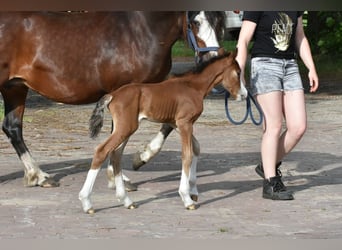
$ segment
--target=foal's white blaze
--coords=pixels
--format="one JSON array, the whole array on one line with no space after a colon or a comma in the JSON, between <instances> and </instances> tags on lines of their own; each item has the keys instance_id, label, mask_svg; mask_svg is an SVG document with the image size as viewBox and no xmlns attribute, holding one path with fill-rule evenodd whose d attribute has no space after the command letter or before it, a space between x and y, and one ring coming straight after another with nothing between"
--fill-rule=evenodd
<instances>
[{"instance_id":1,"label":"foal's white blaze","mask_svg":"<svg viewBox=\"0 0 342 250\"><path fill-rule=\"evenodd\" d=\"M199 31L197 35L198 37L204 41L207 47L219 47L219 45L215 31L211 26L205 15L204 11L200 11L200 13L193 19L198 22L199 22L200 26L199 27ZM217 56L217 51L209 51L210 57Z\"/></svg>"},{"instance_id":2,"label":"foal's white blaze","mask_svg":"<svg viewBox=\"0 0 342 250\"><path fill-rule=\"evenodd\" d=\"M92 210L92 205L90 199L91 193L97 176L100 170L100 168L98 169L91 169L89 170L87 175L86 180L80 192L79 193L79 200L81 201L83 209L84 212L88 212L91 208Z\"/></svg>"}]
</instances>

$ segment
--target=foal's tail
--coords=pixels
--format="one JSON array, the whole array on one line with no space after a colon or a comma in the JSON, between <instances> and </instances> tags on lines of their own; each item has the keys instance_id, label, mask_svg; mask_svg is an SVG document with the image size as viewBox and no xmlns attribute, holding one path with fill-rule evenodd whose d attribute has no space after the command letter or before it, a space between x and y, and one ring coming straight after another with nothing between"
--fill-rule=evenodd
<instances>
[{"instance_id":1,"label":"foal's tail","mask_svg":"<svg viewBox=\"0 0 342 250\"><path fill-rule=\"evenodd\" d=\"M93 111L91 117L89 121L89 126L90 138L94 138L98 136L99 132L100 132L103 125L104 113L104 108L108 106L112 99L112 96L108 94L104 96L96 103L96 106Z\"/></svg>"}]
</instances>

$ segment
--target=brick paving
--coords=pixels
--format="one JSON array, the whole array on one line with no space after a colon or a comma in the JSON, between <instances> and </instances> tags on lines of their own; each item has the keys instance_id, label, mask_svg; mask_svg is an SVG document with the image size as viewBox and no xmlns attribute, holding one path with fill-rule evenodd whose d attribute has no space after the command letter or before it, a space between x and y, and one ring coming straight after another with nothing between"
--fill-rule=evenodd
<instances>
[{"instance_id":1,"label":"brick paving","mask_svg":"<svg viewBox=\"0 0 342 250\"><path fill-rule=\"evenodd\" d=\"M107 111L105 125L98 139L92 141L88 136L88 120L94 105L73 106L53 103L33 94L30 97L25 115L24 135L26 142L32 153L43 169L53 175L62 184L57 188L28 188L23 186L23 167L4 134L0 134L0 239L107 239L130 238L140 239L163 238L204 239L257 239L261 238L308 239L337 239L342 237L342 155L341 151L342 119L341 112L342 96L331 93L320 93L313 95L307 94L308 129L302 141L284 161L282 168L285 184L295 192L295 201L273 201L262 199L262 181L254 171L255 164L259 161L259 148L261 133L261 126L256 126L249 120L243 125L237 126L230 124L225 117L223 96L209 96L205 101L205 110L195 126L195 134L201 145L201 154L198 166L199 209L192 211L186 211L177 192L180 178L181 159L180 144L178 134L173 132L166 142L161 153L139 171L133 171L131 167L132 155L153 137L159 129L159 125L143 121L139 130L129 141L123 159L124 172L138 185L138 191L129 193L131 197L140 206L134 210L125 209L116 199L114 190L108 189L104 168L100 173L95 184L92 199L96 213L92 215L83 214L78 197L78 193L85 179L95 146L107 136L110 130L109 114ZM236 118L244 112L244 103L231 102L232 111ZM191 63L183 62L176 65L182 69L188 67Z\"/></svg>"}]
</instances>

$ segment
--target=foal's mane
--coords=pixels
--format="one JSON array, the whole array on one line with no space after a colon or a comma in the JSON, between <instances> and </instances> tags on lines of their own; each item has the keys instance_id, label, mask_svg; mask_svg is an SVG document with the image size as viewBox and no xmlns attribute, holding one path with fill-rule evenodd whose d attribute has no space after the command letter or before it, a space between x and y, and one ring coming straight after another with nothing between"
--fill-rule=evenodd
<instances>
[{"instance_id":1,"label":"foal's mane","mask_svg":"<svg viewBox=\"0 0 342 250\"><path fill-rule=\"evenodd\" d=\"M200 73L209 65L224 58L229 57L229 55L232 53L230 52L224 52L224 54L217 56L212 58L207 61L200 63L202 64L197 65L193 68L190 70L186 72L177 74L172 74L174 75L170 77L180 77L185 76L191 74L198 74Z\"/></svg>"},{"instance_id":2,"label":"foal's mane","mask_svg":"<svg viewBox=\"0 0 342 250\"><path fill-rule=\"evenodd\" d=\"M195 67L192 71L192 73L196 74L200 73L209 65L224 58L229 57L229 55L232 53L230 52L224 52L224 54L217 56L212 58L207 61L203 62Z\"/></svg>"}]
</instances>

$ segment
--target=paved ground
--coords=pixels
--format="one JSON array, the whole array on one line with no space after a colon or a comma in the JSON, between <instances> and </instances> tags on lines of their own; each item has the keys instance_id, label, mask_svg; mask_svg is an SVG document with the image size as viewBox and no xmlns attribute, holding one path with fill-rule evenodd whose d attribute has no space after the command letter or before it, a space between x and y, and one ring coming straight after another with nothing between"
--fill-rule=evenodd
<instances>
[{"instance_id":1,"label":"paved ground","mask_svg":"<svg viewBox=\"0 0 342 250\"><path fill-rule=\"evenodd\" d=\"M342 238L342 156L341 149L342 121L341 110L342 100L341 89L342 81L333 81L327 80L319 93L314 95L307 95L308 131L299 145L285 160L282 169L285 183L295 192L295 200L286 202L261 199L262 181L254 172L255 165L259 160L259 148L261 128L252 124L250 120L239 126L232 125L226 120L223 97L210 96L205 101L205 110L195 127L195 133L201 144L201 155L198 167L199 208L194 211L186 211L177 192L180 178L180 146L178 134L171 134L164 146L163 150L154 160L138 171L131 170L131 156L153 137L160 125L144 122L138 132L132 137L127 146L123 161L125 172L139 187L139 191L130 193L131 198L140 206L134 210L127 210L117 202L114 191L107 188L105 171L101 171L94 188L92 199L96 213L91 216L83 213L78 198L78 193L84 181L91 159L94 147L108 135L110 128L109 116L107 112L105 127L97 140L88 139L88 120L94 105L74 106L53 103L31 93L25 118L24 137L32 153L43 169L60 181L60 187L49 189L24 187L22 183L23 167L3 133L0 136L0 238L26 239L31 238L57 239L118 238L138 238L233 239L283 238L288 239L298 238L303 239L327 238L331 239ZM231 103L232 111L236 118L242 115L244 103ZM190 63L180 62L175 67L186 68Z\"/></svg>"}]
</instances>

